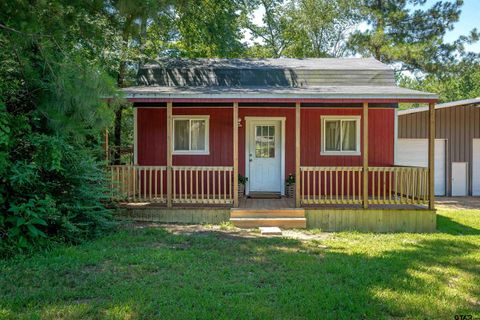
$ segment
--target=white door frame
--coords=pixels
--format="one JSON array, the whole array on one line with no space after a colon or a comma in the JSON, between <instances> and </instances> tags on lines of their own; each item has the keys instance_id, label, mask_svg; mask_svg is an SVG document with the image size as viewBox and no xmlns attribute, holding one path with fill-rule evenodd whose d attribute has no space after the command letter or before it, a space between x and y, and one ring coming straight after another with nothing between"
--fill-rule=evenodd
<instances>
[{"instance_id":1,"label":"white door frame","mask_svg":"<svg viewBox=\"0 0 480 320\"><path fill-rule=\"evenodd\" d=\"M281 190L281 195L285 195L285 129L286 117L264 117L248 116L244 116L245 122L245 175L250 179L249 151L250 143L250 127L251 121L263 121L261 120L270 121L280 121L281 130L280 135L280 139L281 157L280 161L281 165L281 172L280 177L281 181L281 185L280 192ZM245 193L249 196L250 190L250 185L247 181Z\"/></svg>"}]
</instances>

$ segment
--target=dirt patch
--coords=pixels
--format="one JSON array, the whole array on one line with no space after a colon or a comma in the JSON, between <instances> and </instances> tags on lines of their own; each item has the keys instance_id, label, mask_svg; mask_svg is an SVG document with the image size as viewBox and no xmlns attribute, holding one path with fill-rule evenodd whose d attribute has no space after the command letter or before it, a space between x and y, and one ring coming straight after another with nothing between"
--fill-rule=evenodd
<instances>
[{"instance_id":1,"label":"dirt patch","mask_svg":"<svg viewBox=\"0 0 480 320\"><path fill-rule=\"evenodd\" d=\"M437 197L435 203L437 209L444 210L465 210L480 209L480 197Z\"/></svg>"},{"instance_id":2,"label":"dirt patch","mask_svg":"<svg viewBox=\"0 0 480 320\"><path fill-rule=\"evenodd\" d=\"M282 230L282 235L271 235L265 236L260 234L258 228L252 229L243 229L232 227L225 228L218 225L192 225L170 224L149 223L137 222L132 225L135 228L162 228L173 234L194 235L201 235L203 234L214 233L218 235L233 239L238 238L257 238L274 237L294 239L303 241L320 240L324 240L330 238L333 234L325 232L310 232L309 230L293 229Z\"/></svg>"}]
</instances>

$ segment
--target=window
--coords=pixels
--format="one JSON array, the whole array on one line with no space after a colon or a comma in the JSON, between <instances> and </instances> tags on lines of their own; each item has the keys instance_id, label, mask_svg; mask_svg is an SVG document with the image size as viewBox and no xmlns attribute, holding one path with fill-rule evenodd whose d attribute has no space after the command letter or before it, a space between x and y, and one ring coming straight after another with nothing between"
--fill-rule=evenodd
<instances>
[{"instance_id":1,"label":"window","mask_svg":"<svg viewBox=\"0 0 480 320\"><path fill-rule=\"evenodd\" d=\"M255 158L275 158L275 126L267 125L261 125L255 127Z\"/></svg>"},{"instance_id":2,"label":"window","mask_svg":"<svg viewBox=\"0 0 480 320\"><path fill-rule=\"evenodd\" d=\"M173 154L208 154L209 152L208 130L209 124L209 116L173 116Z\"/></svg>"},{"instance_id":3,"label":"window","mask_svg":"<svg viewBox=\"0 0 480 320\"><path fill-rule=\"evenodd\" d=\"M360 155L360 116L322 116L321 121L323 134L322 137L322 142L321 155Z\"/></svg>"}]
</instances>

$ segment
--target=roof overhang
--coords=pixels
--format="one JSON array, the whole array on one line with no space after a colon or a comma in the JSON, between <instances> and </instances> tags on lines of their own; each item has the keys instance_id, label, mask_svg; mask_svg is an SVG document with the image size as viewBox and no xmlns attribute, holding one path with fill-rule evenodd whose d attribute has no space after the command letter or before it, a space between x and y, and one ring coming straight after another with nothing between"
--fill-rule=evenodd
<instances>
[{"instance_id":1,"label":"roof overhang","mask_svg":"<svg viewBox=\"0 0 480 320\"><path fill-rule=\"evenodd\" d=\"M476 103L476 107L480 107L480 97L478 98L468 99L449 102L447 103L438 104L435 106L435 110L440 109L455 107L470 105L475 105ZM415 108L404 110L398 111L398 115L403 115L421 112L426 112L430 108L426 107L417 107L419 108Z\"/></svg>"},{"instance_id":2,"label":"roof overhang","mask_svg":"<svg viewBox=\"0 0 480 320\"><path fill-rule=\"evenodd\" d=\"M329 86L300 88L280 87L266 88L208 87L147 87L132 87L123 89L127 100L134 102L243 102L347 102L355 103L362 102L394 103L403 102L411 102L424 103L435 102L438 100L438 96L434 94L402 88L394 86Z\"/></svg>"}]
</instances>

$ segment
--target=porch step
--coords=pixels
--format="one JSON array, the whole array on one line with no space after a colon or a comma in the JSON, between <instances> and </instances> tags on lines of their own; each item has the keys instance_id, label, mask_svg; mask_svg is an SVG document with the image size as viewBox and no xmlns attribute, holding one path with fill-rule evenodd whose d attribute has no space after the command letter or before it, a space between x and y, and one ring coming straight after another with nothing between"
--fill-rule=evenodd
<instances>
[{"instance_id":1,"label":"porch step","mask_svg":"<svg viewBox=\"0 0 480 320\"><path fill-rule=\"evenodd\" d=\"M231 218L305 218L305 209L250 209L236 208L232 208L230 214L231 212Z\"/></svg>"},{"instance_id":2,"label":"porch step","mask_svg":"<svg viewBox=\"0 0 480 320\"><path fill-rule=\"evenodd\" d=\"M288 228L306 228L306 218L230 218L230 220L236 227L243 228L271 227L279 227L287 229Z\"/></svg>"},{"instance_id":3,"label":"porch step","mask_svg":"<svg viewBox=\"0 0 480 320\"><path fill-rule=\"evenodd\" d=\"M270 227L293 228L306 228L306 221L304 209L293 209L289 208L283 209L263 209L233 208L230 212L230 220L236 227L245 228Z\"/></svg>"}]
</instances>

